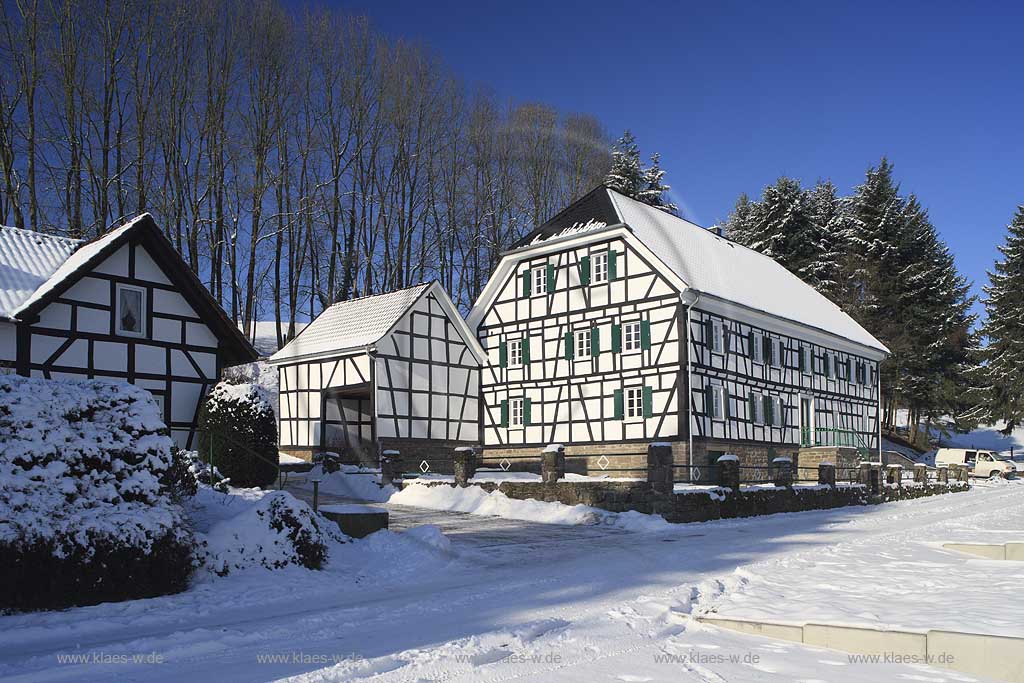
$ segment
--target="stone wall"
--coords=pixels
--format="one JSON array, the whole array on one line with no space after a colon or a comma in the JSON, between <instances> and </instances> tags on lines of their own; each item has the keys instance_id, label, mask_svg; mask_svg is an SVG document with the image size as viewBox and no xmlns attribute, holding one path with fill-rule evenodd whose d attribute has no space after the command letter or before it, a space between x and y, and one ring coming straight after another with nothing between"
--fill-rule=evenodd
<instances>
[{"instance_id":1,"label":"stone wall","mask_svg":"<svg viewBox=\"0 0 1024 683\"><path fill-rule=\"evenodd\" d=\"M836 466L837 474L837 480L842 481L849 480L853 474L852 470L856 469L859 465L859 456L856 448L832 446L800 447L798 458L797 480L816 480L816 474L811 470L817 468L822 462L829 462Z\"/></svg>"},{"instance_id":2,"label":"stone wall","mask_svg":"<svg viewBox=\"0 0 1024 683\"><path fill-rule=\"evenodd\" d=\"M880 495L871 496L863 485L808 486L741 489L739 493L720 488L667 495L657 494L644 482L573 482L561 481L553 484L534 482L509 482L473 484L486 491L499 491L511 498L524 500L529 499L573 505L585 505L613 512L635 511L650 514L657 514L674 523L696 522L727 518L739 518L787 512L795 512L880 503L968 490L967 484L959 483L883 487ZM435 481L426 485L452 485Z\"/></svg>"},{"instance_id":3,"label":"stone wall","mask_svg":"<svg viewBox=\"0 0 1024 683\"><path fill-rule=\"evenodd\" d=\"M399 469L405 472L421 472L421 465L425 460L429 467L428 472L444 474L453 474L453 460L455 449L459 447L472 447L476 445L472 442L426 439L381 438L380 443L380 451L395 450L399 452L400 456Z\"/></svg>"}]
</instances>

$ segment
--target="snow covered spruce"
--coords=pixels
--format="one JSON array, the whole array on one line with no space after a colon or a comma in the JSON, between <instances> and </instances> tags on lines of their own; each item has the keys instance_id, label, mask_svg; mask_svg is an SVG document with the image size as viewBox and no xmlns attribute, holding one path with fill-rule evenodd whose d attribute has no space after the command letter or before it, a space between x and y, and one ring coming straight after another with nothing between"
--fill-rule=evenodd
<instances>
[{"instance_id":1,"label":"snow covered spruce","mask_svg":"<svg viewBox=\"0 0 1024 683\"><path fill-rule=\"evenodd\" d=\"M202 408L200 418L200 444L202 452L207 453L212 449L215 467L235 486L248 487L270 485L277 477L277 430L275 414L267 393L260 385L247 383L236 384L221 382L211 391Z\"/></svg>"}]
</instances>

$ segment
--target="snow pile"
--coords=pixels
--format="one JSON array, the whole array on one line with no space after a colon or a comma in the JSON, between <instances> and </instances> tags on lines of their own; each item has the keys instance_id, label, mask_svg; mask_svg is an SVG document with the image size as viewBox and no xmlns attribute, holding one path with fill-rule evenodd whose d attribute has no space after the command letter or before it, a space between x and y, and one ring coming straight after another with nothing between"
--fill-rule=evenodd
<instances>
[{"instance_id":1,"label":"snow pile","mask_svg":"<svg viewBox=\"0 0 1024 683\"><path fill-rule=\"evenodd\" d=\"M284 491L264 491L257 489L231 489L224 494L203 486L190 506L190 514L193 518L202 547L201 560L206 570L221 576L237 571L254 568L279 569L291 564L319 570L327 558L329 545L342 542L346 539L333 524L314 514L308 505Z\"/></svg>"},{"instance_id":2,"label":"snow pile","mask_svg":"<svg viewBox=\"0 0 1024 683\"><path fill-rule=\"evenodd\" d=\"M318 464L307 473L292 473L289 480L296 481L301 488L312 491L312 479L320 479L319 492L350 499L371 502L387 502L397 490L389 485L385 487L380 486L380 471L351 465L341 465L340 470L329 474L324 474L322 466Z\"/></svg>"},{"instance_id":3,"label":"snow pile","mask_svg":"<svg viewBox=\"0 0 1024 683\"><path fill-rule=\"evenodd\" d=\"M499 491L487 492L478 487L427 486L412 484L390 497L389 503L439 510L463 512L476 515L491 516L550 524L569 525L605 525L632 531L661 531L675 528L661 517L632 511L615 513L584 505L569 506L561 503L513 499Z\"/></svg>"},{"instance_id":4,"label":"snow pile","mask_svg":"<svg viewBox=\"0 0 1024 683\"><path fill-rule=\"evenodd\" d=\"M159 482L171 464L171 439L162 433L165 428L149 392L124 383L97 381L54 381L3 375L0 379L0 440L4 445L0 453L0 506L5 512L0 524L0 543L50 543L59 557L81 549L88 555L97 536L116 537L122 544L149 550L154 540L181 527L181 509L170 502Z\"/></svg>"},{"instance_id":5,"label":"snow pile","mask_svg":"<svg viewBox=\"0 0 1024 683\"><path fill-rule=\"evenodd\" d=\"M168 475L172 467L172 443L149 392L125 383L101 381L56 381L3 375L0 379L0 477L0 555L6 559L0 568L0 607L55 607L154 595L184 589L191 569L192 538L180 506L174 502Z\"/></svg>"}]
</instances>

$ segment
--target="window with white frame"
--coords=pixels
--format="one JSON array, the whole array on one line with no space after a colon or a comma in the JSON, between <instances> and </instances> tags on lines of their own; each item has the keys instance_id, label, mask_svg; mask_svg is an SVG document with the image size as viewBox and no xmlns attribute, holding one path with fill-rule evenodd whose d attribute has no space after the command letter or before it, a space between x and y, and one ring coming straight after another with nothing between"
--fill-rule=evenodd
<instances>
[{"instance_id":1,"label":"window with white frame","mask_svg":"<svg viewBox=\"0 0 1024 683\"><path fill-rule=\"evenodd\" d=\"M542 295L547 293L547 267L534 268L531 272L532 286L532 295Z\"/></svg>"},{"instance_id":2,"label":"window with white frame","mask_svg":"<svg viewBox=\"0 0 1024 683\"><path fill-rule=\"evenodd\" d=\"M150 393L153 399L157 406L162 420L166 420L165 401L165 396L160 393Z\"/></svg>"},{"instance_id":3,"label":"window with white frame","mask_svg":"<svg viewBox=\"0 0 1024 683\"><path fill-rule=\"evenodd\" d=\"M602 283L607 282L609 278L608 262L608 251L603 251L592 256L592 274L591 283Z\"/></svg>"},{"instance_id":4,"label":"window with white frame","mask_svg":"<svg viewBox=\"0 0 1024 683\"><path fill-rule=\"evenodd\" d=\"M802 365L804 374L812 374L812 364L813 360L812 358L811 347L806 345L801 347L800 351L802 356L803 361Z\"/></svg>"},{"instance_id":5,"label":"window with white frame","mask_svg":"<svg viewBox=\"0 0 1024 683\"><path fill-rule=\"evenodd\" d=\"M509 366L521 366L523 363L523 340L514 340L509 342Z\"/></svg>"},{"instance_id":6,"label":"window with white frame","mask_svg":"<svg viewBox=\"0 0 1024 683\"><path fill-rule=\"evenodd\" d=\"M509 399L509 425L512 427L520 427L524 425L524 399L520 398Z\"/></svg>"},{"instance_id":7,"label":"window with white frame","mask_svg":"<svg viewBox=\"0 0 1024 683\"><path fill-rule=\"evenodd\" d=\"M724 353L724 336L722 324L720 321L713 321L712 326L712 350L717 353Z\"/></svg>"},{"instance_id":8,"label":"window with white frame","mask_svg":"<svg viewBox=\"0 0 1024 683\"><path fill-rule=\"evenodd\" d=\"M713 385L711 393L712 400L711 411L711 415L714 420L725 420L725 387L718 385Z\"/></svg>"},{"instance_id":9,"label":"window with white frame","mask_svg":"<svg viewBox=\"0 0 1024 683\"><path fill-rule=\"evenodd\" d=\"M774 340L770 340L770 360L771 366L777 368L781 367L781 340Z\"/></svg>"},{"instance_id":10,"label":"window with white frame","mask_svg":"<svg viewBox=\"0 0 1024 683\"><path fill-rule=\"evenodd\" d=\"M590 328L582 330L575 331L575 343L576 349L575 357L577 360L591 357L592 343L592 333Z\"/></svg>"},{"instance_id":11,"label":"window with white frame","mask_svg":"<svg viewBox=\"0 0 1024 683\"><path fill-rule=\"evenodd\" d=\"M757 363L764 363L764 339L762 335L758 333L753 333L753 346L752 353L753 361Z\"/></svg>"},{"instance_id":12,"label":"window with white frame","mask_svg":"<svg viewBox=\"0 0 1024 683\"><path fill-rule=\"evenodd\" d=\"M750 395L749 404L751 412L750 419L755 424L764 424L764 403L762 395L753 391Z\"/></svg>"},{"instance_id":13,"label":"window with white frame","mask_svg":"<svg viewBox=\"0 0 1024 683\"><path fill-rule=\"evenodd\" d=\"M643 407L643 387L627 387L625 390L625 414L626 418L642 418L644 414Z\"/></svg>"},{"instance_id":14,"label":"window with white frame","mask_svg":"<svg viewBox=\"0 0 1024 683\"><path fill-rule=\"evenodd\" d=\"M116 328L119 334L134 336L145 336L145 292L143 288L126 285L117 285L117 321Z\"/></svg>"},{"instance_id":15,"label":"window with white frame","mask_svg":"<svg viewBox=\"0 0 1024 683\"><path fill-rule=\"evenodd\" d=\"M641 322L637 321L624 323L623 328L624 343L623 348L626 351L640 350L642 348L641 331Z\"/></svg>"}]
</instances>

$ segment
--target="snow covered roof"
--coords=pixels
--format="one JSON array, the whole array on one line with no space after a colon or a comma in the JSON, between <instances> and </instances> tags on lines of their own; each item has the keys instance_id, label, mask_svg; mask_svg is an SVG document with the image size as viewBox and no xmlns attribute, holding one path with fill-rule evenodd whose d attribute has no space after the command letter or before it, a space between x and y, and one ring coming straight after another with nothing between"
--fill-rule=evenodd
<instances>
[{"instance_id":1,"label":"snow covered roof","mask_svg":"<svg viewBox=\"0 0 1024 683\"><path fill-rule=\"evenodd\" d=\"M367 296L335 303L320 314L298 335L269 359L274 362L345 351L371 345L380 340L429 287L431 283L426 283L387 293Z\"/></svg>"},{"instance_id":2,"label":"snow covered roof","mask_svg":"<svg viewBox=\"0 0 1024 683\"><path fill-rule=\"evenodd\" d=\"M437 299L446 310L456 327L479 360L483 362L485 357L482 350L461 316L439 283L434 281L386 293L366 296L336 303L325 310L310 323L292 340L269 359L272 363L283 363L291 360L339 354L373 345L387 335L413 305L430 290L436 291Z\"/></svg>"},{"instance_id":3,"label":"snow covered roof","mask_svg":"<svg viewBox=\"0 0 1024 683\"><path fill-rule=\"evenodd\" d=\"M140 220L150 214L143 214L96 239L88 242L75 241L79 247L66 257L62 262L39 287L10 312L10 317L15 317L43 298L62 283L71 275L87 264L107 247L127 232Z\"/></svg>"},{"instance_id":4,"label":"snow covered roof","mask_svg":"<svg viewBox=\"0 0 1024 683\"><path fill-rule=\"evenodd\" d=\"M92 241L82 241L0 226L0 320L28 320L91 268L130 239L144 244L175 281L181 291L221 340L224 360L228 362L251 362L259 356L158 227L150 214L144 213Z\"/></svg>"},{"instance_id":5,"label":"snow covered roof","mask_svg":"<svg viewBox=\"0 0 1024 683\"><path fill-rule=\"evenodd\" d=\"M693 223L633 199L606 187L599 187L580 200L593 214L593 220L609 224L623 224L690 288L703 294L787 320L810 326L873 349L888 352L886 347L835 304L769 257L731 241ZM576 226L588 218L574 206L563 212L522 239L515 247L527 248L552 239L577 234Z\"/></svg>"},{"instance_id":6,"label":"snow covered roof","mask_svg":"<svg viewBox=\"0 0 1024 683\"><path fill-rule=\"evenodd\" d=\"M0 226L0 317L13 318L13 313L41 287L81 244L79 240L49 235L11 227Z\"/></svg>"}]
</instances>

